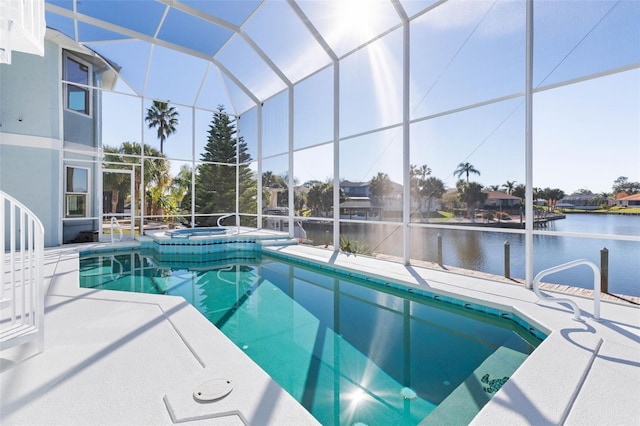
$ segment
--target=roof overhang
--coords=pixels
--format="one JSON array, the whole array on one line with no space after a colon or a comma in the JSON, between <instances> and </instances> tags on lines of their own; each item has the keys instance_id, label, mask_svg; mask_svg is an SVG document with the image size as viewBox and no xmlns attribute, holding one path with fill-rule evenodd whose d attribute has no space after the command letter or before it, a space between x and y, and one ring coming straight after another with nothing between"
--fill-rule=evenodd
<instances>
[{"instance_id":1,"label":"roof overhang","mask_svg":"<svg viewBox=\"0 0 640 426\"><path fill-rule=\"evenodd\" d=\"M120 69L118 65L108 60L89 48L78 43L66 35L59 31L48 27L45 34L45 40L48 40L66 50L82 56L83 59L91 63L100 70L102 78L102 88L112 91L115 86Z\"/></svg>"}]
</instances>

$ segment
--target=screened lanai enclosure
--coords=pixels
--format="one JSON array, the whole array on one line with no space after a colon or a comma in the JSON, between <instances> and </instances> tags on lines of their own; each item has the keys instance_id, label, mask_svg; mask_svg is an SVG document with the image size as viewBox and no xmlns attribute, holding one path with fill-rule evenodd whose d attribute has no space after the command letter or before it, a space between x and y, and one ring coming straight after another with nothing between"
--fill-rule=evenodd
<instances>
[{"instance_id":1,"label":"screened lanai enclosure","mask_svg":"<svg viewBox=\"0 0 640 426\"><path fill-rule=\"evenodd\" d=\"M149 230L201 226L224 225L271 229L291 233L300 225L306 232L303 243L366 255L385 255L405 263L425 260L502 275L504 242L510 243L511 275L531 281L535 270L583 257L598 260L603 246L612 251L611 270L640 255L636 215L621 226L573 225L557 205L572 193L591 194L590 205L616 209L617 195L640 181L640 2L635 0L571 1L505 0L221 1L162 0L154 1L46 0L47 41L55 41L63 53L58 67L66 114L92 116L96 142L89 148L66 142L74 127L66 121L59 169L52 178L63 182L60 198L59 243L101 238L106 241L119 225L129 237ZM591 247L590 251L572 252L566 249ZM67 52L71 43L81 47Z\"/></svg>"}]
</instances>

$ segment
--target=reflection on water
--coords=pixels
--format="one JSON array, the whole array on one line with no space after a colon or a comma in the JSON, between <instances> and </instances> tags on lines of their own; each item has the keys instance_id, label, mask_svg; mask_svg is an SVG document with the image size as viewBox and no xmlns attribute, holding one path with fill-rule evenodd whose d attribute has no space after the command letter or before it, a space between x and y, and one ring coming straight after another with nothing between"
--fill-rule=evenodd
<instances>
[{"instance_id":1,"label":"reflection on water","mask_svg":"<svg viewBox=\"0 0 640 426\"><path fill-rule=\"evenodd\" d=\"M507 241L510 247L510 266L511 278L525 278L525 235L519 234L441 229L411 228L411 258L416 259L437 262L437 235L442 234L443 264L498 275L504 275L504 246ZM579 259L586 259L600 266L601 249L606 248L609 253L609 292L640 297L640 275L636 272L640 257L640 243L592 238L559 237L546 235L534 235L534 273L564 263ZM630 216L588 214L573 214L564 219L549 222L546 230L561 232L573 232L597 234L640 235L640 216ZM402 257L403 238L402 227L393 225L357 224L342 224L341 234L365 243L376 253ZM582 266L547 276L544 281L587 288L593 288L593 273L589 267ZM317 230L310 230L307 235L311 240L315 239Z\"/></svg>"},{"instance_id":2,"label":"reflection on water","mask_svg":"<svg viewBox=\"0 0 640 426\"><path fill-rule=\"evenodd\" d=\"M482 386L492 377L507 380L541 341L525 328L502 316L503 312L482 313L466 307L418 296L402 290L373 285L344 275L274 259L260 253L234 252L214 255L162 256L149 252L136 251L88 254L80 259L80 287L165 294L182 296L199 311L325 425L379 424L384 425L416 425L428 417L431 424L467 424L496 391Z\"/></svg>"}]
</instances>

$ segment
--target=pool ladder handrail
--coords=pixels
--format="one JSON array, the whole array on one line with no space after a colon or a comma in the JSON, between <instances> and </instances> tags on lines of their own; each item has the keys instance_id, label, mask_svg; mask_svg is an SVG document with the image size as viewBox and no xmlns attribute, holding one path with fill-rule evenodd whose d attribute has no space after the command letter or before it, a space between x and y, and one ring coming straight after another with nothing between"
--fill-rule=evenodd
<instances>
[{"instance_id":1,"label":"pool ladder handrail","mask_svg":"<svg viewBox=\"0 0 640 426\"><path fill-rule=\"evenodd\" d=\"M110 235L111 239L111 244L115 244L114 229L114 224L117 229L119 233L119 235L118 242L122 241L123 237L123 230L116 217L115 216L111 218L111 231Z\"/></svg>"},{"instance_id":2,"label":"pool ladder handrail","mask_svg":"<svg viewBox=\"0 0 640 426\"><path fill-rule=\"evenodd\" d=\"M124 270L121 262L117 260L116 256L112 254L111 259L111 268L110 272L111 280L114 281L120 278L121 277ZM117 264L119 266L120 272L114 277L113 267Z\"/></svg>"},{"instance_id":3,"label":"pool ladder handrail","mask_svg":"<svg viewBox=\"0 0 640 426\"><path fill-rule=\"evenodd\" d=\"M217 276L218 280L223 281L227 283L232 285L236 285L237 283L235 282L222 277L220 272L227 272L232 271L235 269L235 265L229 265L225 267L217 270Z\"/></svg>"},{"instance_id":4,"label":"pool ladder handrail","mask_svg":"<svg viewBox=\"0 0 640 426\"><path fill-rule=\"evenodd\" d=\"M239 214L237 213L229 213L231 214L226 214L218 218L217 222L216 222L218 227L224 227L221 223L223 219L225 219L229 217L235 216L236 222L236 234L239 234L240 222Z\"/></svg>"},{"instance_id":5,"label":"pool ladder handrail","mask_svg":"<svg viewBox=\"0 0 640 426\"><path fill-rule=\"evenodd\" d=\"M600 320L600 302L601 294L600 281L601 277L599 268L594 263L584 259L580 259L543 270L536 275L533 282L533 289L537 297L542 300L553 301L559 303L567 303L572 307L574 314L573 320L584 322L580 315L580 310L576 303L573 300L565 298L558 298L544 295L540 292L539 285L542 278L550 274L582 265L590 266L594 274L594 319L598 321Z\"/></svg>"}]
</instances>

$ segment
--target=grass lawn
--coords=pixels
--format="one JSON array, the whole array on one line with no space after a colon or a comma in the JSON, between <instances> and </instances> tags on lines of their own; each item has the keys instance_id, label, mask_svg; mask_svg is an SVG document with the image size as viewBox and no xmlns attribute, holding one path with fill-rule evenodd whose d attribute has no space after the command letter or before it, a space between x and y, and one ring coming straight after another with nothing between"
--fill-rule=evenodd
<instances>
[{"instance_id":1,"label":"grass lawn","mask_svg":"<svg viewBox=\"0 0 640 426\"><path fill-rule=\"evenodd\" d=\"M626 207L616 206L608 209L587 210L571 209L564 209L562 213L594 213L615 214L619 214L640 215L640 207Z\"/></svg>"}]
</instances>

